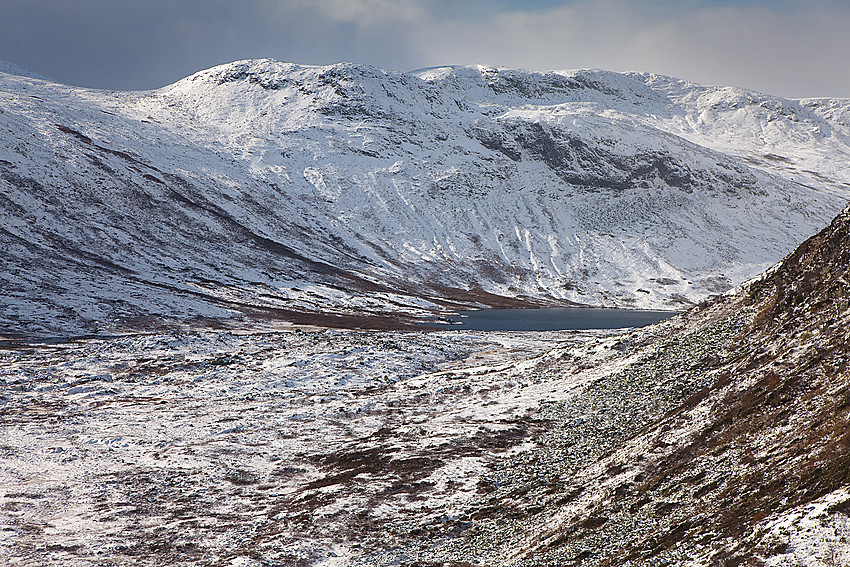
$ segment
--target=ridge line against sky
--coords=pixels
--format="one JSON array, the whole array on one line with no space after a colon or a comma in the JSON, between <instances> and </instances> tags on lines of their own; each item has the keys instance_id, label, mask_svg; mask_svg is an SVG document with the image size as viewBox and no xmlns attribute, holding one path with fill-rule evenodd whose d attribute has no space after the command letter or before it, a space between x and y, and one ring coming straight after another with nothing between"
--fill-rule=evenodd
<instances>
[{"instance_id":1,"label":"ridge line against sky","mask_svg":"<svg viewBox=\"0 0 850 567\"><path fill-rule=\"evenodd\" d=\"M25 67L64 83L90 87L129 90L161 87L207 67L240 59L267 57L309 65L352 61L400 71L447 64L482 64L538 70L585 68L659 73L705 84L738 86L784 97L850 97L850 77L845 59L850 50L850 2L835 0L792 1L788 0L579 0L143 0L0 0L0 58Z\"/></svg>"}]
</instances>

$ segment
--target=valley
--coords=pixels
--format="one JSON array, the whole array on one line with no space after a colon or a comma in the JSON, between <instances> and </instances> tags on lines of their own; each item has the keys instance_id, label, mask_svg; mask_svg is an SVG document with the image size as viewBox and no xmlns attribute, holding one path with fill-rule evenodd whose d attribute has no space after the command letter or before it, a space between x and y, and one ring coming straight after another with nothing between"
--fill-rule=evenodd
<instances>
[{"instance_id":1,"label":"valley","mask_svg":"<svg viewBox=\"0 0 850 567\"><path fill-rule=\"evenodd\" d=\"M850 563L850 273L850 100L789 100L727 87L706 87L663 76L586 70L539 73L483 67L440 67L403 74L350 63L319 67L253 59L215 67L153 92L110 92L64 86L0 64L0 502L0 561L12 565L324 566L512 566L800 565L829 567ZM577 306L673 310L679 313L648 327L565 331L426 330L420 324L478 307Z\"/></svg>"}]
</instances>

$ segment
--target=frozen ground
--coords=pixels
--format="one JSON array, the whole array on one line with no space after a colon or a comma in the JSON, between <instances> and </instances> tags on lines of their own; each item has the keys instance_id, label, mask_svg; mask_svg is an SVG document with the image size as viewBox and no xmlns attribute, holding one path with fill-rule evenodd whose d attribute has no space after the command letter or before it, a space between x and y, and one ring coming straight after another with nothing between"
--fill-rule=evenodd
<instances>
[{"instance_id":1,"label":"frozen ground","mask_svg":"<svg viewBox=\"0 0 850 567\"><path fill-rule=\"evenodd\" d=\"M511 371L554 346L597 341L597 333L393 333L328 331L221 332L217 331L180 332L46 345L12 345L0 350L2 441L0 466L0 558L12 565L178 564L291 565L344 564L365 550L359 546L392 546L392 538L410 525L446 518L474 492L487 461L519 444L529 431L515 419L542 395L522 396L536 376Z\"/></svg>"},{"instance_id":2,"label":"frozen ground","mask_svg":"<svg viewBox=\"0 0 850 567\"><path fill-rule=\"evenodd\" d=\"M726 565L742 557L756 557L770 565L835 566L849 559L847 476L850 459L845 370L829 370L846 358L847 308L837 324L830 308L800 307L817 316L787 318L789 327L758 327L769 298L756 288L729 293L711 304L633 332L366 332L323 330L186 331L50 344L7 344L0 353L2 447L0 453L0 562L11 565L346 566L403 565L407 566ZM820 328L818 344L788 342L802 332L811 337Z\"/></svg>"}]
</instances>

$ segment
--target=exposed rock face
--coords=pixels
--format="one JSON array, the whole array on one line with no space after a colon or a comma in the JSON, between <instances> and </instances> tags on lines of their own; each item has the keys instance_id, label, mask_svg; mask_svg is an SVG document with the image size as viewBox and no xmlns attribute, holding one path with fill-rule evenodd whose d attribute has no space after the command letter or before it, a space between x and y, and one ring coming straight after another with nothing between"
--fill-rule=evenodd
<instances>
[{"instance_id":1,"label":"exposed rock face","mask_svg":"<svg viewBox=\"0 0 850 567\"><path fill-rule=\"evenodd\" d=\"M585 304L679 309L730 287L770 266L829 220L843 206L850 181L846 100L789 101L733 89L703 87L664 77L588 71L537 73L479 67L446 67L405 74L348 64L316 68L260 59L214 67L157 91L134 93L101 92L58 85L19 74L0 72L0 241L5 251L0 278L0 333L77 335L157 323L265 318L320 322L317 312L338 324L387 327L455 305Z\"/></svg>"}]
</instances>

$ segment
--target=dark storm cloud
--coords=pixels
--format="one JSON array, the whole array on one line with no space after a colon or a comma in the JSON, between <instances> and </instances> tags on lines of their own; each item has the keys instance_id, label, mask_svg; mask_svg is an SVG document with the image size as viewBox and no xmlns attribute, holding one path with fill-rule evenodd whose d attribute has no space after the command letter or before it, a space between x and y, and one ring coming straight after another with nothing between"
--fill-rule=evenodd
<instances>
[{"instance_id":1,"label":"dark storm cloud","mask_svg":"<svg viewBox=\"0 0 850 567\"><path fill-rule=\"evenodd\" d=\"M163 86L202 68L243 58L269 57L302 63L326 64L344 60L356 60L391 67L402 66L412 58L394 26L368 26L364 14L360 23L334 15L357 15L351 10L323 11L321 3L290 1L253 0L241 1L205 0L27 0L6 5L0 23L0 58L22 65L62 82L87 86L121 89L139 89Z\"/></svg>"},{"instance_id":2,"label":"dark storm cloud","mask_svg":"<svg viewBox=\"0 0 850 567\"><path fill-rule=\"evenodd\" d=\"M155 1L139 2L84 0L70 1L48 0L26 0L7 7L0 23L0 55L7 60L27 66L61 81L76 84L119 88L153 86L178 76L187 59L191 60L195 49L205 51L216 46L205 38L210 33L221 34L221 21L230 15L217 10L228 7L227 3L210 2L209 14L190 15L192 10L205 2L177 3Z\"/></svg>"},{"instance_id":3,"label":"dark storm cloud","mask_svg":"<svg viewBox=\"0 0 850 567\"><path fill-rule=\"evenodd\" d=\"M268 57L301 63L326 64L345 60L402 70L434 65L482 63L539 70L590 67L663 73L703 83L736 85L785 96L850 96L850 75L846 70L846 53L850 52L850 7L846 2L825 0L794 2L787 0L571 0L77 0L5 0L0 15L0 57L63 82L104 88L133 89L158 87L212 65L245 58Z\"/></svg>"}]
</instances>

